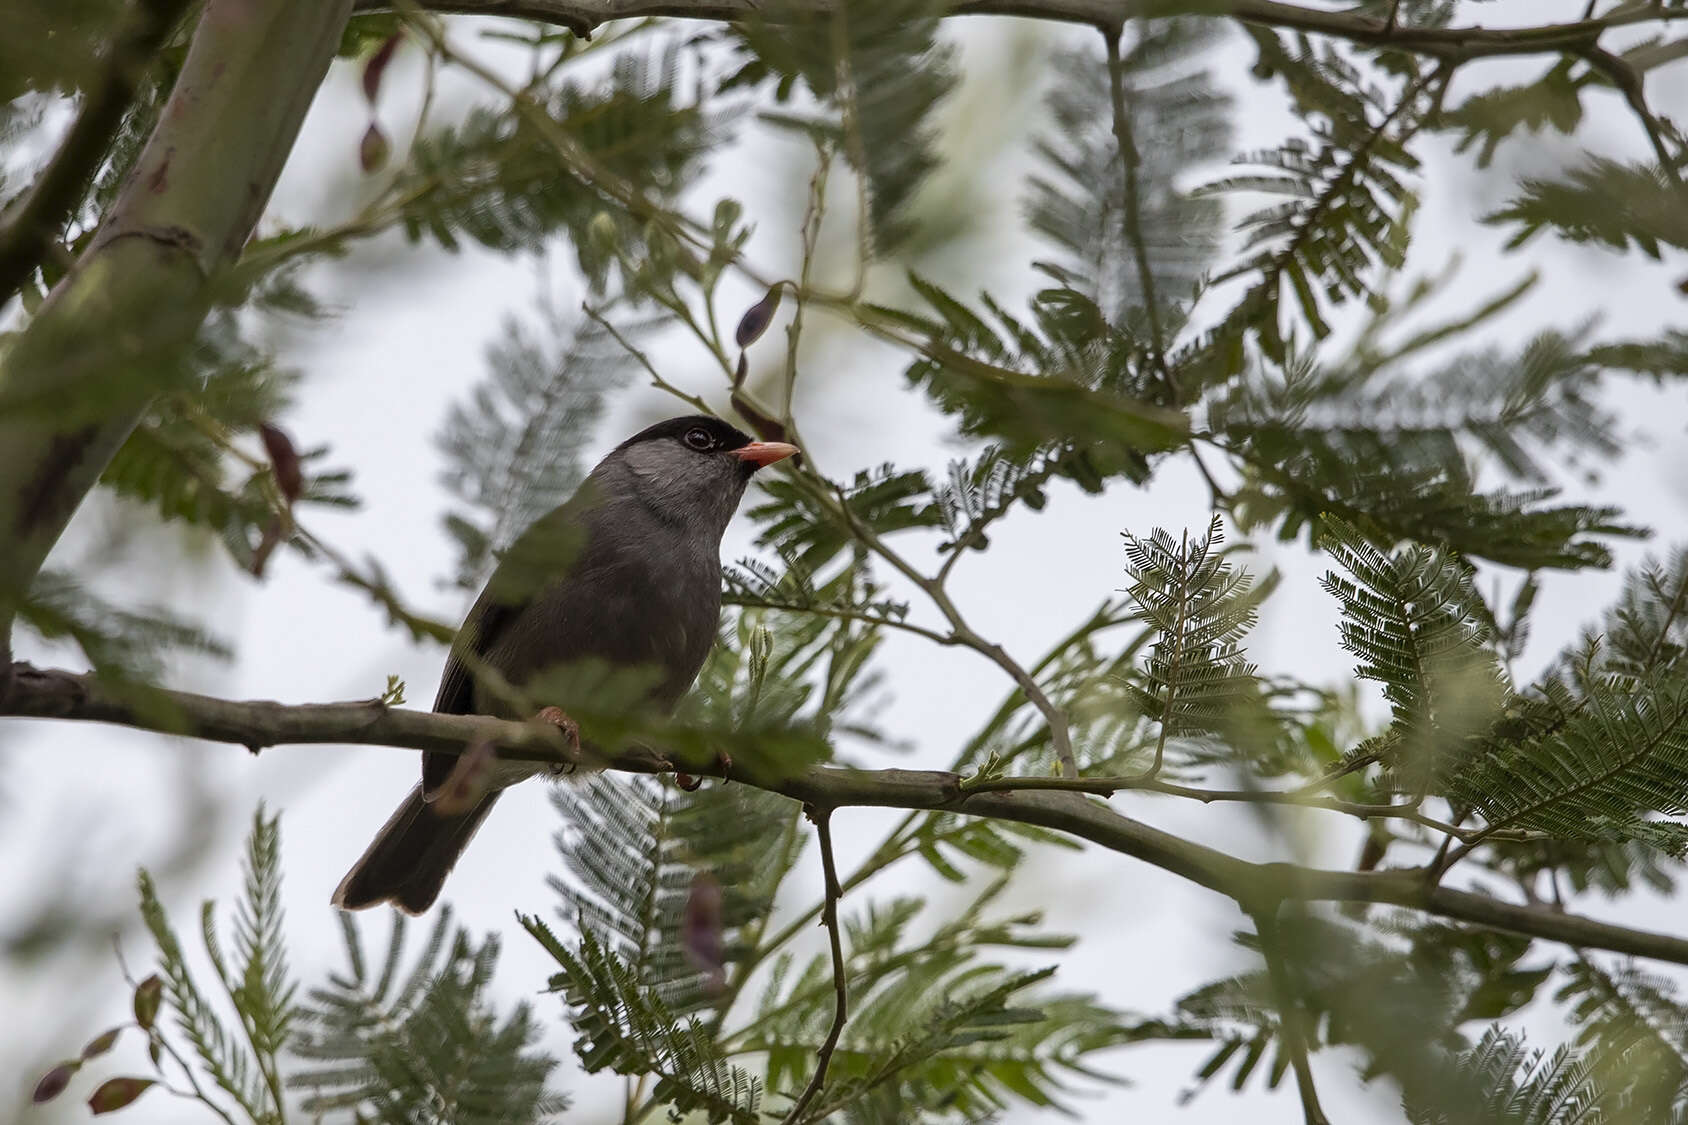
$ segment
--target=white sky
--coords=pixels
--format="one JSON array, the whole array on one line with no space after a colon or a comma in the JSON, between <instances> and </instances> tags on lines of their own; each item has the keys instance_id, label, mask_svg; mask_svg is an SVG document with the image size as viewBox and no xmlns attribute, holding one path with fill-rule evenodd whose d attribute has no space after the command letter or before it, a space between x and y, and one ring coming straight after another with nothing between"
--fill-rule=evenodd
<instances>
[{"instance_id":1,"label":"white sky","mask_svg":"<svg viewBox=\"0 0 1688 1125\"><path fill-rule=\"evenodd\" d=\"M293 966L309 982L340 958L328 893L416 776L415 754L384 748L279 748L254 761L238 748L192 746L135 732L43 723L10 725L0 736L9 767L1 796L0 917L62 884L64 893L131 902L133 867L152 858L178 823L181 763L209 779L217 799L215 855L194 885L168 888L178 929L193 936L198 899L238 894L238 840L258 799L282 811ZM464 603L437 583L455 559L438 519L446 503L432 440L446 409L484 374L482 351L507 314L532 315L535 266L470 249L449 260L386 240L310 278L347 315L289 341L286 359L310 375L297 407L284 421L300 445L330 444L365 504L355 515L310 514L311 528L355 559L374 553L415 605L454 621ZM183 563L167 537L141 536L132 553L137 580L113 587L212 622L240 648L234 665L183 669L179 684L218 694L299 702L371 697L397 672L417 707L431 700L443 654L407 643L358 595L292 555L278 556L260 587L218 558ZM1433 143L1414 252L1415 272L1432 272L1458 251L1464 268L1443 309L1466 307L1537 267L1543 280L1531 299L1489 331L1495 343L1515 343L1536 326L1576 324L1597 311L1612 334L1649 333L1682 317L1674 282L1688 270L1543 241L1503 258L1498 234L1471 221L1506 198L1511 175L1560 168L1578 148L1557 136L1513 141L1486 178ZM1092 989L1120 1009L1161 1011L1180 993L1245 963L1228 939L1243 920L1227 901L1129 859L1094 851L1043 858L1004 908L1041 908L1051 929L1084 935L1076 949L1059 957L1058 987ZM953 582L957 601L982 633L1028 659L1124 582L1118 532L1205 525L1208 494L1191 469L1173 464L1146 491L1119 485L1100 499L1057 487L1047 510L1008 519L988 556L963 561ZM1047 251L1014 230L1023 163L1014 144L993 157L994 142L1038 121L1019 76L1039 80L1045 50L1062 35L979 19L955 25L973 75L963 94L968 129L922 206L984 211L974 230L990 232L925 269L963 295L987 288L1011 308L1037 285L1026 264ZM505 931L502 995L533 998L563 1065L557 1083L578 1099L571 1121L619 1121L620 1081L577 1077L556 1000L540 995L547 961L511 921L515 909L550 912L553 814L541 785L508 794L448 883L446 895L471 929ZM885 461L940 470L956 453L943 425L903 386L899 356L842 335L820 315L810 316L798 410L816 457L835 476ZM938 768L1006 688L1000 674L975 655L892 635L882 657L894 694L882 724L915 748L890 764ZM11 1027L0 1033L0 1059L25 1093L41 1060L71 1054L93 1033L125 1017L128 996L108 953L99 950L31 979L0 979ZM1084 1121L1300 1122L1291 1082L1273 1097L1211 1089L1180 1113L1177 1102L1207 1046L1124 1050L1111 1063L1134 1085L1081 1101ZM1616 383L1612 402L1643 441L1585 494L1619 503L1667 547L1686 510L1680 395ZM366 122L353 68L332 73L273 201L271 215L326 221L357 206L356 142ZM1339 684L1349 676L1316 560L1268 541L1259 569L1276 564L1286 576L1250 646L1260 666ZM704 215L723 192L737 196L761 225L750 254L771 273L788 268L806 173L798 147L757 136L742 155L718 155L691 208ZM1120 797L1114 807L1193 838L1255 856L1297 854L1245 811ZM1537 667L1616 591L1617 572L1548 579L1526 663ZM1327 1111L1342 1123L1398 1120L1389 1092L1359 1088L1343 1055L1315 1058ZM1593 95L1581 144L1643 156L1644 140L1616 97ZM1297 837L1302 856L1338 866L1352 861L1358 831L1335 817L1315 815ZM682 410L643 388L622 397L587 456L593 460L641 420ZM380 116L392 136L406 136L417 82L413 54L389 72ZM1275 144L1285 122L1275 97L1239 101L1238 148ZM845 868L876 842L890 815L847 809L834 818ZM672 345L653 356L671 380L722 401L702 354ZM1586 912L1650 928L1681 929L1668 902L1590 903ZM933 885L913 862L845 903ZM178 1120L182 1106L156 1093L128 1114L134 1122ZM97 540L109 516L97 505L82 513L65 550ZM1683 82L1654 78L1648 90L1665 115L1682 103ZM132 1041L96 1073L143 1072L144 1060ZM1251 58L1238 37L1218 73L1244 75ZM741 522L729 534L725 558L747 553L750 529ZM150 943L133 933L124 939L132 965L146 965ZM776 329L761 344L762 363L778 362L784 339ZM794 876L806 906L819 872ZM729 317L755 297L743 290L722 305ZM1618 544L1620 561L1636 561L1646 545ZM384 937L385 918L365 915L366 932ZM453 81L442 86L442 107L467 88ZM81 1077L69 1096L83 1099L93 1083Z\"/></svg>"}]
</instances>

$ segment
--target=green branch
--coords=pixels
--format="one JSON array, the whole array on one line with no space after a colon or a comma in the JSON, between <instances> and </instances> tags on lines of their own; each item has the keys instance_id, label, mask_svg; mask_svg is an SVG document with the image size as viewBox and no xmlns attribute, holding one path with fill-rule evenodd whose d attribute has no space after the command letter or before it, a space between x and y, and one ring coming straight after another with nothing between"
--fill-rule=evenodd
<instances>
[{"instance_id":1,"label":"green branch","mask_svg":"<svg viewBox=\"0 0 1688 1125\"><path fill-rule=\"evenodd\" d=\"M7 209L0 227L0 305L14 295L45 257L62 227L70 219L103 161L154 55L189 5L186 0L140 0L127 24L113 42L98 80L84 92L81 107L57 150L28 192Z\"/></svg>"},{"instance_id":2,"label":"green branch","mask_svg":"<svg viewBox=\"0 0 1688 1125\"><path fill-rule=\"evenodd\" d=\"M1616 925L1542 906L1507 903L1491 896L1434 885L1421 870L1355 872L1246 861L1123 816L1083 794L1055 792L963 792L961 777L951 772L813 767L788 778L758 777L736 766L732 778L824 810L871 807L948 812L1039 826L1136 858L1228 897L1256 913L1274 900L1354 902L1388 904L1583 949L1596 949L1688 965L1688 939ZM555 763L582 760L553 726L476 716L445 715L386 707L377 700L328 704L286 705L268 701L234 701L159 689L140 707L132 694L109 690L92 676L13 665L9 691L0 702L0 716L96 721L261 749L282 744L382 745L459 755L479 742L491 742L506 759ZM633 750L607 760L607 769L650 773L671 772L674 764L650 750Z\"/></svg>"},{"instance_id":3,"label":"green branch","mask_svg":"<svg viewBox=\"0 0 1688 1125\"><path fill-rule=\"evenodd\" d=\"M1413 27L1343 11L1305 7L1276 0L1218 0L1200 6L1200 15L1233 19L1248 25L1321 35L1369 46L1384 47L1458 61L1481 57L1578 52L1610 29L1688 19L1688 11L1641 3L1620 5L1607 16L1527 27L1495 28L1475 26ZM556 24L585 37L607 21L640 17L666 17L730 21L771 14L756 0L430 0L422 5L433 12L516 18ZM1009 16L1085 25L1116 32L1127 21L1166 13L1165 0L962 0L948 8L952 14ZM786 10L829 11L828 0L790 0ZM391 9L391 0L356 0L358 12Z\"/></svg>"}]
</instances>

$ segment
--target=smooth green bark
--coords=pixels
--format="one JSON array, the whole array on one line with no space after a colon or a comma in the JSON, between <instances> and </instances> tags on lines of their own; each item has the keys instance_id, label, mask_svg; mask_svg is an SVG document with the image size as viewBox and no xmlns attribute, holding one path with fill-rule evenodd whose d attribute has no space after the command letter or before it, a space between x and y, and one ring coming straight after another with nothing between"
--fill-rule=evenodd
<instances>
[{"instance_id":1,"label":"smooth green bark","mask_svg":"<svg viewBox=\"0 0 1688 1125\"><path fill-rule=\"evenodd\" d=\"M0 358L0 667L16 606L75 510L141 415L149 398L196 332L210 307L216 279L238 256L262 212L342 34L352 0L207 0L176 85L122 192L83 258L54 290L23 333Z\"/></svg>"}]
</instances>

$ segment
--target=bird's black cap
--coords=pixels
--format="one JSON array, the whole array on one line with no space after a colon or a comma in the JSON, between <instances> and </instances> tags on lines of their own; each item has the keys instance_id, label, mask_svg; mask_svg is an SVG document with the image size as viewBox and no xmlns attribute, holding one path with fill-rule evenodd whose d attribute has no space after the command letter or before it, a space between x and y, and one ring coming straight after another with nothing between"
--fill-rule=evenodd
<instances>
[{"instance_id":1,"label":"bird's black cap","mask_svg":"<svg viewBox=\"0 0 1688 1125\"><path fill-rule=\"evenodd\" d=\"M624 441L619 448L624 449L644 442L668 438L680 439L692 429L702 429L713 439L717 449L727 451L739 449L751 443L751 437L723 420L703 415L691 415L668 419L650 426Z\"/></svg>"}]
</instances>

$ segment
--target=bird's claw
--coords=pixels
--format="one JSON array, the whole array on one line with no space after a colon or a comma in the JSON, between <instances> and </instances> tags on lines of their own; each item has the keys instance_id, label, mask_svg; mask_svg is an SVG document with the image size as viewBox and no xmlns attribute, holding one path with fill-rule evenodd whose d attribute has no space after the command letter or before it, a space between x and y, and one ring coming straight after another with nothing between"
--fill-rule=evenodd
<instances>
[{"instance_id":1,"label":"bird's claw","mask_svg":"<svg viewBox=\"0 0 1688 1125\"><path fill-rule=\"evenodd\" d=\"M703 778L676 769L674 776L677 787L687 792L694 792L701 787ZM722 751L717 753L715 766L724 784L730 780L730 775L733 765L733 760L728 753Z\"/></svg>"},{"instance_id":2,"label":"bird's claw","mask_svg":"<svg viewBox=\"0 0 1688 1125\"><path fill-rule=\"evenodd\" d=\"M581 751L581 741L578 723L558 706L546 706L535 715L535 721L555 726L562 734L572 754L577 758ZM576 761L555 763L548 767L548 772L555 777L567 776L575 771L579 765Z\"/></svg>"}]
</instances>

